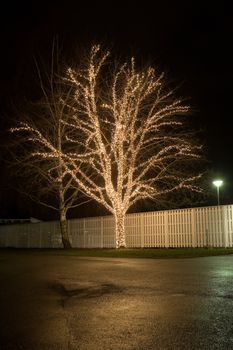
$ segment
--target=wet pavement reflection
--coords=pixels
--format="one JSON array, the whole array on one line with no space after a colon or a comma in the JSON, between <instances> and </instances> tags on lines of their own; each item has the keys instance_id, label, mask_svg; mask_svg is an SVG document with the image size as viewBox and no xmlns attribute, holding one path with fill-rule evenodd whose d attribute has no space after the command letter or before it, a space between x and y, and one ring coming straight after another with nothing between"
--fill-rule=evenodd
<instances>
[{"instance_id":1,"label":"wet pavement reflection","mask_svg":"<svg viewBox=\"0 0 233 350\"><path fill-rule=\"evenodd\" d=\"M13 257L2 259L0 265L1 292L0 296L1 316L0 320L1 338L1 349L47 349L92 350L129 349L133 350L168 349L233 349L233 256L228 256L188 259L157 260L147 259L82 258L55 256L18 256L16 253Z\"/></svg>"}]
</instances>

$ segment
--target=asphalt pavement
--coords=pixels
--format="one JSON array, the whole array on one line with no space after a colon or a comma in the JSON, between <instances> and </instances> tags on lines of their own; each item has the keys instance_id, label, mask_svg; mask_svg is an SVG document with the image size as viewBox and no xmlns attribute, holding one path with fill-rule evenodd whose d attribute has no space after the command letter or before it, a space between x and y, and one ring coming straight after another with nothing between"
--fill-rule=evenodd
<instances>
[{"instance_id":1,"label":"asphalt pavement","mask_svg":"<svg viewBox=\"0 0 233 350\"><path fill-rule=\"evenodd\" d=\"M14 253L8 254L0 252L0 350L136 350L219 349L228 350L233 349L233 256L205 257L207 258L154 260L149 259L86 258L63 256L49 256L36 254L28 255Z\"/></svg>"}]
</instances>

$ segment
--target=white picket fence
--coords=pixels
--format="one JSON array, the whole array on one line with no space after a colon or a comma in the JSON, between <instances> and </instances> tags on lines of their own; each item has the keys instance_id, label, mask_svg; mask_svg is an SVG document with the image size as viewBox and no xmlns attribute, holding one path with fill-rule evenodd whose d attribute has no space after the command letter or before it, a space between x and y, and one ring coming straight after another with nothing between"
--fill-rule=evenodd
<instances>
[{"instance_id":1,"label":"white picket fence","mask_svg":"<svg viewBox=\"0 0 233 350\"><path fill-rule=\"evenodd\" d=\"M125 222L126 238L127 247L131 248L138 247L233 247L233 205L217 206L173 210L159 211L143 213L127 214ZM62 247L59 223L58 221L37 223L2 225L0 227L0 247L35 248L57 248ZM115 224L113 216L106 216L104 217L99 217L68 220L68 232L72 243L72 247L83 248L110 248L115 247Z\"/></svg>"}]
</instances>

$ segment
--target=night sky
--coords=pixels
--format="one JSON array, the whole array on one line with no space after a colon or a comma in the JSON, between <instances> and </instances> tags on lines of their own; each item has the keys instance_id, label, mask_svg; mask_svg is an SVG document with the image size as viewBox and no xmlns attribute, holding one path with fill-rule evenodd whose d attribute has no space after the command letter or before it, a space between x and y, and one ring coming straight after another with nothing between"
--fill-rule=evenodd
<instances>
[{"instance_id":1,"label":"night sky","mask_svg":"<svg viewBox=\"0 0 233 350\"><path fill-rule=\"evenodd\" d=\"M233 169L232 154L233 148L232 105L232 69L233 17L227 1L198 3L197 1L161 1L121 2L108 1L107 5L100 1L93 2L66 1L38 1L10 3L1 8L1 43L0 68L1 118L0 123L2 131L8 127L12 107L25 98L33 98L37 89L34 58L41 57L44 62L49 61L53 38L57 37L64 56L68 60L73 60L80 47L99 41L110 47L112 52L123 59L133 55L142 63L148 62L164 70L171 81L181 85L181 94L187 98L194 111L195 127L202 130L202 137L213 174L222 177L225 183L222 193L224 203L233 203ZM8 180L7 173L2 164L0 195L0 217L21 216L37 216L36 212L26 210L17 194L8 189Z\"/></svg>"}]
</instances>

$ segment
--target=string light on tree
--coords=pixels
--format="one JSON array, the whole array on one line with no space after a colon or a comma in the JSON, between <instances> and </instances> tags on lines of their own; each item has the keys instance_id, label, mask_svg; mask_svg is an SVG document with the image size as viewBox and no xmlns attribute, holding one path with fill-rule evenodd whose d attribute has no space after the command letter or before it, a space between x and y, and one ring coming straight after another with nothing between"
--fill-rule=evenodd
<instances>
[{"instance_id":1,"label":"string light on tree","mask_svg":"<svg viewBox=\"0 0 233 350\"><path fill-rule=\"evenodd\" d=\"M199 191L194 182L202 175L190 173L183 168L184 162L199 161L201 147L195 144L194 140L184 134L184 117L190 109L181 100L174 97L174 91L168 89L165 83L164 74L157 75L154 68L136 69L135 60L123 64L115 70L115 65L107 78L105 69L109 52L102 52L99 46L93 46L88 60L84 60L78 69L69 68L64 79L65 83L70 85L72 91L69 100L63 101L64 107L69 113L69 117L62 121L69 131L67 138L72 146L72 153L68 151L69 147L61 152L51 145L49 139L34 130L30 129L30 125L24 126L34 137L33 142L44 143L44 153L36 156L46 158L59 156L62 160L63 169L65 174L69 174L78 188L107 209L114 215L116 226L116 248L126 246L124 221L126 213L131 206L138 201L148 198L153 199L182 188L186 188L191 191ZM20 132L20 128L13 130Z\"/></svg>"}]
</instances>

